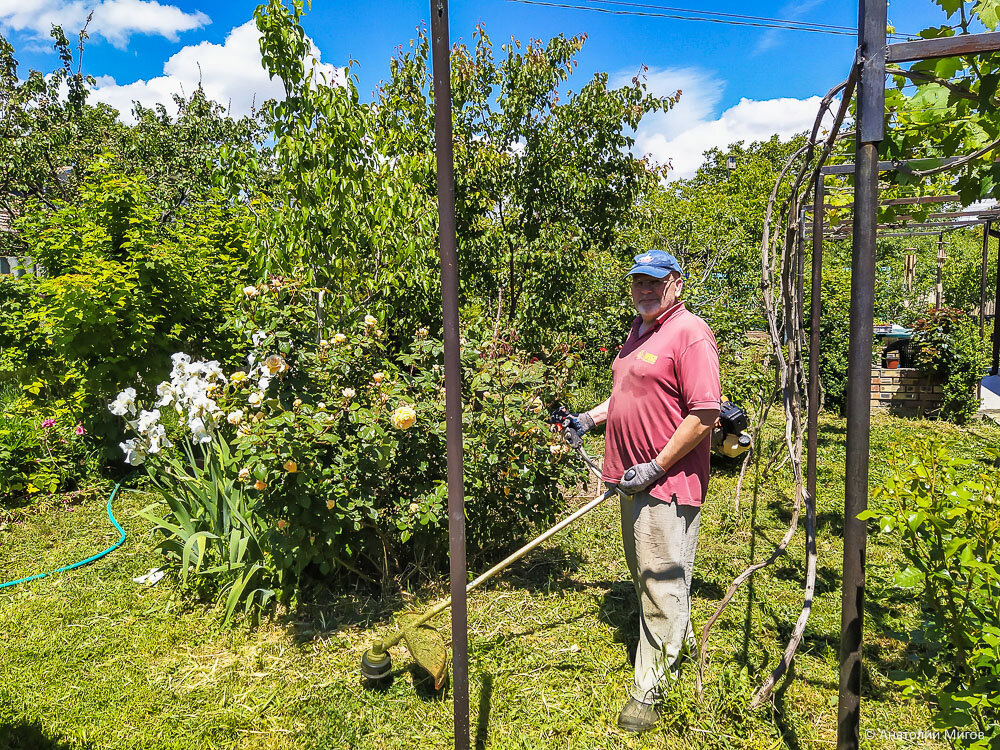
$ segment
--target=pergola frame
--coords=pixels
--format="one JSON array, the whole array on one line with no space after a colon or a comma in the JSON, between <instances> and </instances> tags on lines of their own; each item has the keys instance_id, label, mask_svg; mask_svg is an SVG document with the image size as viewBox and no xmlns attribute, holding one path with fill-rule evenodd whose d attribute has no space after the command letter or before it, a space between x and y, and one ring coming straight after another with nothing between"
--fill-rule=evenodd
<instances>
[{"instance_id":1,"label":"pergola frame","mask_svg":"<svg viewBox=\"0 0 1000 750\"><path fill-rule=\"evenodd\" d=\"M1000 51L1000 33L972 34L891 44L886 43L887 0L859 0L858 45L852 70L858 70L855 166L839 165L825 169L855 174L849 352L848 359L845 501L837 750L857 750L860 745L860 712L862 669L862 642L867 525L857 516L867 509L868 495L871 405L870 396L871 340L873 336L874 264L877 237L878 179L879 170L906 168L907 162L879 162L877 149L884 137L885 85L886 63L897 63ZM810 339L807 473L810 495L815 491L818 395L818 375L820 296L813 291L811 304L812 326ZM821 169L815 180L815 209L813 213L812 290L819 290L821 283L825 175ZM984 231L984 256L991 230ZM800 257L804 250L804 241L799 248Z\"/></svg>"}]
</instances>

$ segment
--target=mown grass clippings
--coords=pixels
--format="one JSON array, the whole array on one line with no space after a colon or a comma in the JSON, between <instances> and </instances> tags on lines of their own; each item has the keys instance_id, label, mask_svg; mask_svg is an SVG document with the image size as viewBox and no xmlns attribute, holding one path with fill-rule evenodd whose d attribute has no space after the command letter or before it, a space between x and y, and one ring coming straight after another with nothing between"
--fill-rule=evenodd
<instances>
[{"instance_id":1,"label":"mown grass clippings","mask_svg":"<svg viewBox=\"0 0 1000 750\"><path fill-rule=\"evenodd\" d=\"M361 653L392 629L396 614L425 606L447 591L442 583L382 599L362 590L334 595L319 587L293 612L281 612L259 627L222 628L218 608L184 600L170 576L151 588L131 580L162 564L136 511L151 501L149 495L123 492L115 510L129 537L121 549L87 567L0 591L0 621L6 647L0 663L0 748L364 748L447 748L453 746L451 695L425 684L402 646L392 648L393 680L381 691L364 690L359 671ZM712 631L704 694L695 693L693 664L687 664L665 698L662 726L642 737L627 736L615 726L632 675L628 656L636 641L636 604L620 547L620 521L613 501L596 510L469 599L471 725L476 748L698 748L823 748L835 743L840 621L840 528L843 504L843 421L826 418L821 431L817 591L809 624L789 681L780 682L769 707L748 711L749 696L777 661L801 605L804 547L801 531L782 558L742 588ZM768 555L787 523L791 477L786 467L760 484L755 498L749 476L738 513L733 510L736 470L716 466L704 517L692 591L696 629L710 616L727 585L747 564ZM904 698L886 675L907 657L907 644L893 637L915 624L915 603L891 583L898 552L875 535L869 539L862 729L895 731L930 729L932 712L926 703ZM0 530L0 578L6 580L61 566L107 546L118 535L106 520L104 497L93 497L66 511L59 504ZM943 424L875 417L872 434L873 457L932 429L974 459L1000 432L984 425L961 431ZM866 749L898 746L877 737L862 744ZM448 615L432 622L450 640Z\"/></svg>"}]
</instances>

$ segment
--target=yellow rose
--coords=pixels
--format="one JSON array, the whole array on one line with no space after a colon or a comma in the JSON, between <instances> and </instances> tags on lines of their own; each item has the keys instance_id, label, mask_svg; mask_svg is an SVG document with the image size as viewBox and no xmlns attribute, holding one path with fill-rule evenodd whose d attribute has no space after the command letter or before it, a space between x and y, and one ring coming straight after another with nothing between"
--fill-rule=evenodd
<instances>
[{"instance_id":1,"label":"yellow rose","mask_svg":"<svg viewBox=\"0 0 1000 750\"><path fill-rule=\"evenodd\" d=\"M254 485L254 488L259 491L261 491L267 488L267 483L261 480L257 480Z\"/></svg>"},{"instance_id":2,"label":"yellow rose","mask_svg":"<svg viewBox=\"0 0 1000 750\"><path fill-rule=\"evenodd\" d=\"M347 336L341 333L336 333L333 337L333 343L337 345L341 345L347 342Z\"/></svg>"},{"instance_id":3,"label":"yellow rose","mask_svg":"<svg viewBox=\"0 0 1000 750\"><path fill-rule=\"evenodd\" d=\"M279 355L275 354L266 358L262 365L270 376L285 372L289 369L287 364L283 358Z\"/></svg>"},{"instance_id":4,"label":"yellow rose","mask_svg":"<svg viewBox=\"0 0 1000 750\"><path fill-rule=\"evenodd\" d=\"M364 324L366 328L370 328L376 326L378 321L373 315L367 314L364 319Z\"/></svg>"},{"instance_id":5,"label":"yellow rose","mask_svg":"<svg viewBox=\"0 0 1000 750\"><path fill-rule=\"evenodd\" d=\"M239 480L245 482L250 478L251 473L249 467L245 467L239 471L238 476Z\"/></svg>"},{"instance_id":6,"label":"yellow rose","mask_svg":"<svg viewBox=\"0 0 1000 750\"><path fill-rule=\"evenodd\" d=\"M426 328L420 328L416 333L417 338L422 338L426 337L429 333L428 329Z\"/></svg>"},{"instance_id":7,"label":"yellow rose","mask_svg":"<svg viewBox=\"0 0 1000 750\"><path fill-rule=\"evenodd\" d=\"M247 379L247 374L243 371L236 371L230 376L230 381L235 384L243 381Z\"/></svg>"},{"instance_id":8,"label":"yellow rose","mask_svg":"<svg viewBox=\"0 0 1000 750\"><path fill-rule=\"evenodd\" d=\"M391 422L395 428L403 430L407 429L415 424L417 416L413 407L407 405L399 407L394 411L391 417Z\"/></svg>"},{"instance_id":9,"label":"yellow rose","mask_svg":"<svg viewBox=\"0 0 1000 750\"><path fill-rule=\"evenodd\" d=\"M297 464L292 460L288 460L283 466L283 467L287 473L297 473Z\"/></svg>"},{"instance_id":10,"label":"yellow rose","mask_svg":"<svg viewBox=\"0 0 1000 750\"><path fill-rule=\"evenodd\" d=\"M327 501L326 505L328 509L329 510L333 510L336 504L334 500L333 501L332 499Z\"/></svg>"},{"instance_id":11,"label":"yellow rose","mask_svg":"<svg viewBox=\"0 0 1000 750\"><path fill-rule=\"evenodd\" d=\"M380 383L384 380L385 376L384 372L380 371L373 374L372 378L375 383Z\"/></svg>"},{"instance_id":12,"label":"yellow rose","mask_svg":"<svg viewBox=\"0 0 1000 750\"><path fill-rule=\"evenodd\" d=\"M342 390L342 396L346 399L350 399L352 398L357 394L353 388L347 387Z\"/></svg>"}]
</instances>

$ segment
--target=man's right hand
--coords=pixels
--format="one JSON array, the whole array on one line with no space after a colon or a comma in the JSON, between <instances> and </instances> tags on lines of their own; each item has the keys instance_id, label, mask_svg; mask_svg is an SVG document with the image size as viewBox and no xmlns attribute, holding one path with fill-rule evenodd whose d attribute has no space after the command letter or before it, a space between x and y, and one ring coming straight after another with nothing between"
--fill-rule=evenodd
<instances>
[{"instance_id":1,"label":"man's right hand","mask_svg":"<svg viewBox=\"0 0 1000 750\"><path fill-rule=\"evenodd\" d=\"M559 427L567 427L571 429L578 435L582 435L591 429L595 427L595 421L588 412L583 412L578 414L570 412L565 405L562 405L550 414L550 422Z\"/></svg>"}]
</instances>

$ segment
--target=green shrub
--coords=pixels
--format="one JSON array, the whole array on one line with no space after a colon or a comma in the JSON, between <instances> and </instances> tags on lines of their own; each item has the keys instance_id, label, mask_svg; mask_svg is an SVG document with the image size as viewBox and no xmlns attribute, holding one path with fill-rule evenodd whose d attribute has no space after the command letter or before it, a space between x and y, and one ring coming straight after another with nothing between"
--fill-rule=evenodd
<instances>
[{"instance_id":1,"label":"green shrub","mask_svg":"<svg viewBox=\"0 0 1000 750\"><path fill-rule=\"evenodd\" d=\"M980 338L977 325L969 315L960 310L945 308L931 310L913 324L913 342L918 346L917 365L927 374L942 380L942 404L940 417L961 424L967 422L979 409L977 386L984 372L987 362L985 342Z\"/></svg>"},{"instance_id":2,"label":"green shrub","mask_svg":"<svg viewBox=\"0 0 1000 750\"><path fill-rule=\"evenodd\" d=\"M444 562L447 548L445 432L442 344L421 328L401 352L390 349L386 323L369 314L344 331L324 331L318 344L310 333L316 330L316 290L276 278L247 289L242 322L251 333L249 369L223 377L217 363L194 363L176 354L171 381L158 387L158 407L179 407L188 438L212 453L216 433L232 448L225 476L253 498L273 532L262 537L269 575L285 594L293 593L304 575L335 575L383 584L417 566L430 570ZM549 432L545 418L551 405L562 399L578 357L562 347L541 359L527 358L502 339L484 342L463 339L463 411L467 537L471 560L486 551L490 560L538 527L552 522L563 506L560 488L583 472L562 443ZM167 431L158 409L134 414L129 427L138 434L122 445L131 463L148 461L160 484L168 486L179 481L163 470ZM126 417L134 394L126 393L111 407Z\"/></svg>"},{"instance_id":3,"label":"green shrub","mask_svg":"<svg viewBox=\"0 0 1000 750\"><path fill-rule=\"evenodd\" d=\"M916 651L905 669L891 675L909 694L935 701L937 708L936 724L940 729L972 732L961 744L969 748L994 748L1000 740L1000 626L1000 558L995 541L1000 530L1000 471L994 466L984 470L971 461L956 458L945 445L931 439L898 449L892 459L890 476L875 494L874 505L882 510L866 510L859 518L879 518L882 533L893 538L905 559L905 567L896 574L896 585L919 593L924 622L907 638Z\"/></svg>"},{"instance_id":4,"label":"green shrub","mask_svg":"<svg viewBox=\"0 0 1000 750\"><path fill-rule=\"evenodd\" d=\"M8 505L24 501L42 493L51 494L61 490L75 489L95 474L99 464L97 457L85 439L86 431L81 422L65 404L50 404L43 410L38 410L14 388L7 386L0 394L0 504Z\"/></svg>"},{"instance_id":5,"label":"green shrub","mask_svg":"<svg viewBox=\"0 0 1000 750\"><path fill-rule=\"evenodd\" d=\"M87 167L73 202L52 199L52 208L35 202L16 225L42 272L38 277L29 275L0 284L0 310L11 314L0 326L0 379L20 386L23 395L38 408L60 401L83 418L87 430L99 437L106 437L111 426L101 405L121 388L163 378L168 354L179 349L225 358L234 348L223 325L236 290L245 283L247 260L243 209L218 202L195 203L165 217L156 206L152 189L144 177L121 174L110 160L100 160Z\"/></svg>"}]
</instances>

